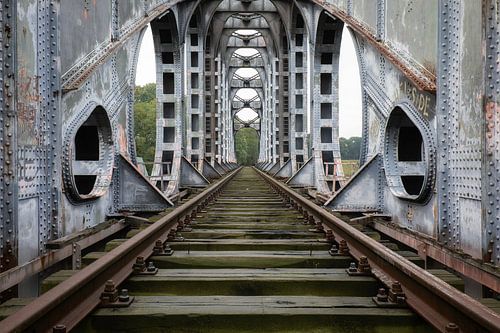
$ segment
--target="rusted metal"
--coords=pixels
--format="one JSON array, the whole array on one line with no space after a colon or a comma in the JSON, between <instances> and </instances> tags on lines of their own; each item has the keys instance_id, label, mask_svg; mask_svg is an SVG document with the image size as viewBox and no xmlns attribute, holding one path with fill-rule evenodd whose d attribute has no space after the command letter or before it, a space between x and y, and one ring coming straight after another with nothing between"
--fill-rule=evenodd
<instances>
[{"instance_id":1,"label":"rusted metal","mask_svg":"<svg viewBox=\"0 0 500 333\"><path fill-rule=\"evenodd\" d=\"M74 243L73 245L72 264L72 268L73 270L77 270L81 269L81 248L79 244L78 243Z\"/></svg>"},{"instance_id":2,"label":"rusted metal","mask_svg":"<svg viewBox=\"0 0 500 333\"><path fill-rule=\"evenodd\" d=\"M346 239L341 239L339 243L339 254L341 255L348 256L350 251L346 241L344 240Z\"/></svg>"},{"instance_id":3,"label":"rusted metal","mask_svg":"<svg viewBox=\"0 0 500 333\"><path fill-rule=\"evenodd\" d=\"M177 222L193 211L206 197L222 187L235 176L240 169L236 169L225 177L188 201L133 237L122 244L79 272L39 297L12 315L0 322L0 327L7 332L33 331L38 332L51 332L54 326L60 324L65 325L69 331L100 303L100 296L106 281L113 280L116 285L120 284L132 273L132 269L137 257L141 256L147 258L152 255L155 242L159 239L164 240L171 229L176 227Z\"/></svg>"},{"instance_id":4,"label":"rusted metal","mask_svg":"<svg viewBox=\"0 0 500 333\"><path fill-rule=\"evenodd\" d=\"M331 243L333 243L335 240L335 238L332 231L331 230L327 230L326 235L326 240Z\"/></svg>"},{"instance_id":5,"label":"rusted metal","mask_svg":"<svg viewBox=\"0 0 500 333\"><path fill-rule=\"evenodd\" d=\"M134 274L138 274L143 273L146 271L146 262L144 257L143 256L139 256L136 258L136 262L132 266Z\"/></svg>"},{"instance_id":6,"label":"rusted metal","mask_svg":"<svg viewBox=\"0 0 500 333\"><path fill-rule=\"evenodd\" d=\"M104 291L101 293L99 306L106 308L121 308L130 306L134 299L134 297L129 297L127 289L123 289L119 292L116 288L115 284L112 280L108 280L105 285Z\"/></svg>"},{"instance_id":7,"label":"rusted metal","mask_svg":"<svg viewBox=\"0 0 500 333\"><path fill-rule=\"evenodd\" d=\"M400 304L404 304L406 301L406 296L402 289L402 288L401 284L397 281L396 281L392 283L392 284L388 294L388 298L389 302Z\"/></svg>"},{"instance_id":8,"label":"rusted metal","mask_svg":"<svg viewBox=\"0 0 500 333\"><path fill-rule=\"evenodd\" d=\"M394 50L382 41L378 40L377 36L363 24L335 6L324 1L316 0L312 1L320 5L333 15L337 17L350 26L355 32L359 34L382 54L396 67L403 72L406 76L415 86L424 91L432 93L436 93L436 76L424 68L417 68L411 65L400 55Z\"/></svg>"},{"instance_id":9,"label":"rusted metal","mask_svg":"<svg viewBox=\"0 0 500 333\"><path fill-rule=\"evenodd\" d=\"M101 230L99 232L88 235L74 243L57 250L52 250L45 254L27 263L4 272L0 273L0 292L15 286L27 278L43 271L49 267L69 257L74 255L74 244L80 248L80 251L85 249L120 231L124 230L127 226L124 222L119 222L110 225L108 228Z\"/></svg>"},{"instance_id":10,"label":"rusted metal","mask_svg":"<svg viewBox=\"0 0 500 333\"><path fill-rule=\"evenodd\" d=\"M383 222L372 220L370 226L376 230L418 251L420 257L429 257L465 276L489 288L500 294L500 273L494 268L480 263L462 254L456 253L439 244L434 240L421 234L416 234L410 230L401 228L394 225L389 225Z\"/></svg>"},{"instance_id":11,"label":"rusted metal","mask_svg":"<svg viewBox=\"0 0 500 333\"><path fill-rule=\"evenodd\" d=\"M157 240L153 249L153 255L158 256L172 256L174 252L174 250L170 248L171 247L167 244L164 244L162 240Z\"/></svg>"},{"instance_id":12,"label":"rusted metal","mask_svg":"<svg viewBox=\"0 0 500 333\"><path fill-rule=\"evenodd\" d=\"M353 270L352 271L351 266L347 271L350 276L370 276L372 273L370 264L368 263L368 259L364 256L363 256L359 258L359 262L357 266L355 265Z\"/></svg>"},{"instance_id":13,"label":"rusted metal","mask_svg":"<svg viewBox=\"0 0 500 333\"><path fill-rule=\"evenodd\" d=\"M350 255L359 260L362 256L366 256L372 268L373 275L387 285L392 286L396 280L401 284L408 305L417 313L426 320L440 332L446 332L445 328L451 322L455 322L463 332L500 332L500 315L421 268L417 266L398 254L389 250L381 244L295 192L282 183L258 170L256 171L272 186L278 189L323 222L326 228L331 229L338 240L345 240L349 245ZM396 287L395 294L399 292Z\"/></svg>"}]
</instances>

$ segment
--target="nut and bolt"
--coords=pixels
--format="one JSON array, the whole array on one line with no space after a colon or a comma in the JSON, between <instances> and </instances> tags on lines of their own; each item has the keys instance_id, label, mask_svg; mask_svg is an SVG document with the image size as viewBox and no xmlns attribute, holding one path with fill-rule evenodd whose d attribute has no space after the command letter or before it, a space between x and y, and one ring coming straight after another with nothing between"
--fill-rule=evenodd
<instances>
[{"instance_id":1,"label":"nut and bolt","mask_svg":"<svg viewBox=\"0 0 500 333\"><path fill-rule=\"evenodd\" d=\"M111 280L107 280L105 284L105 290L103 291L108 292L113 292L115 289L115 285L113 281Z\"/></svg>"},{"instance_id":2,"label":"nut and bolt","mask_svg":"<svg viewBox=\"0 0 500 333\"><path fill-rule=\"evenodd\" d=\"M326 240L331 243L335 241L335 237L332 230L327 230L326 233Z\"/></svg>"},{"instance_id":3,"label":"nut and bolt","mask_svg":"<svg viewBox=\"0 0 500 333\"><path fill-rule=\"evenodd\" d=\"M358 270L356 266L356 263L355 262L351 262L349 267L348 270L348 271L352 273L356 273Z\"/></svg>"},{"instance_id":4,"label":"nut and bolt","mask_svg":"<svg viewBox=\"0 0 500 333\"><path fill-rule=\"evenodd\" d=\"M454 323L451 322L446 325L445 330L446 333L459 333L460 331L459 326Z\"/></svg>"},{"instance_id":5,"label":"nut and bolt","mask_svg":"<svg viewBox=\"0 0 500 333\"><path fill-rule=\"evenodd\" d=\"M119 302L128 302L130 299L129 292L128 294L128 289L121 289L120 293L119 298L118 297Z\"/></svg>"},{"instance_id":6,"label":"nut and bolt","mask_svg":"<svg viewBox=\"0 0 500 333\"><path fill-rule=\"evenodd\" d=\"M341 240L339 243L339 254L345 256L349 255L349 248L346 241L345 240Z\"/></svg>"},{"instance_id":7,"label":"nut and bolt","mask_svg":"<svg viewBox=\"0 0 500 333\"><path fill-rule=\"evenodd\" d=\"M61 324L58 324L54 326L52 332L55 333L66 333L67 331L66 326Z\"/></svg>"},{"instance_id":8,"label":"nut and bolt","mask_svg":"<svg viewBox=\"0 0 500 333\"><path fill-rule=\"evenodd\" d=\"M334 255L338 255L339 253L339 252L338 248L336 244L332 244L332 245L329 251L329 254L333 256Z\"/></svg>"},{"instance_id":9,"label":"nut and bolt","mask_svg":"<svg viewBox=\"0 0 500 333\"><path fill-rule=\"evenodd\" d=\"M174 241L176 236L176 231L174 229L170 229L170 230L167 237L167 241Z\"/></svg>"},{"instance_id":10,"label":"nut and bolt","mask_svg":"<svg viewBox=\"0 0 500 333\"><path fill-rule=\"evenodd\" d=\"M101 304L105 305L116 302L118 299L118 291L113 280L107 280L105 284L104 291L102 292L100 296Z\"/></svg>"},{"instance_id":11,"label":"nut and bolt","mask_svg":"<svg viewBox=\"0 0 500 333\"><path fill-rule=\"evenodd\" d=\"M151 261L149 262L148 263L147 271L150 272L154 272L156 269L156 267L155 267L153 262Z\"/></svg>"},{"instance_id":12,"label":"nut and bolt","mask_svg":"<svg viewBox=\"0 0 500 333\"><path fill-rule=\"evenodd\" d=\"M390 302L399 304L403 304L406 302L406 298L405 294L402 289L401 285L398 281L394 281L391 286L388 297Z\"/></svg>"},{"instance_id":13,"label":"nut and bolt","mask_svg":"<svg viewBox=\"0 0 500 333\"><path fill-rule=\"evenodd\" d=\"M146 264L143 256L138 256L135 263L134 262L133 269L135 273L139 273L145 271L146 269Z\"/></svg>"},{"instance_id":14,"label":"nut and bolt","mask_svg":"<svg viewBox=\"0 0 500 333\"><path fill-rule=\"evenodd\" d=\"M154 254L158 254L163 252L164 250L164 246L162 241L161 240L157 240L153 249Z\"/></svg>"},{"instance_id":15,"label":"nut and bolt","mask_svg":"<svg viewBox=\"0 0 500 333\"><path fill-rule=\"evenodd\" d=\"M388 297L387 292L385 288L380 288L376 296L377 301L382 302L388 302Z\"/></svg>"},{"instance_id":16,"label":"nut and bolt","mask_svg":"<svg viewBox=\"0 0 500 333\"><path fill-rule=\"evenodd\" d=\"M363 256L359 259L358 271L362 273L370 274L371 272L371 268L368 262L368 261L367 257Z\"/></svg>"}]
</instances>

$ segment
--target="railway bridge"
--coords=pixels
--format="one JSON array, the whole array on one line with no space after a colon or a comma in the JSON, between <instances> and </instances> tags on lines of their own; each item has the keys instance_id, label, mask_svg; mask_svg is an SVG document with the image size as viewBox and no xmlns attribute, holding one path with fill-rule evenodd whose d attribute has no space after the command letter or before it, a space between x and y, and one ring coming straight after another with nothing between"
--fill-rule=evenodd
<instances>
[{"instance_id":1,"label":"railway bridge","mask_svg":"<svg viewBox=\"0 0 500 333\"><path fill-rule=\"evenodd\" d=\"M430 332L499 332L500 254L500 1L494 0L112 0L0 0L0 331L63 332L67 331L278 332ZM362 113L362 138L358 172L348 178L344 173L339 141L339 57L344 29L352 38L359 67ZM153 34L156 71L156 153L149 173L139 163L134 140L134 96L139 51L148 26ZM235 155L235 135L244 127L255 128L259 137L259 161L254 167L240 167ZM253 118L243 119L240 112L252 112Z\"/></svg>"}]
</instances>

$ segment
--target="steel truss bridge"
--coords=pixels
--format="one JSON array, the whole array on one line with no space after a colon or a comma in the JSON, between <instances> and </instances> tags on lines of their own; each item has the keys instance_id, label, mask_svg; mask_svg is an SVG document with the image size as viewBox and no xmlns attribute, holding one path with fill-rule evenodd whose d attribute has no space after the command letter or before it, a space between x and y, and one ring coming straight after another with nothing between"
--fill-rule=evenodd
<instances>
[{"instance_id":1,"label":"steel truss bridge","mask_svg":"<svg viewBox=\"0 0 500 333\"><path fill-rule=\"evenodd\" d=\"M500 237L500 4L498 0L184 0L0 0L0 6L0 232L0 285L3 298L38 296L40 280L48 267L80 252L82 235L99 229L109 219L182 208L184 196L204 195L236 174L235 136L239 129L252 126L260 135L257 173L294 208L322 221L322 211L369 220L373 228L413 248L422 258L435 260L465 279L465 293L476 298L499 293ZM359 171L349 179L344 176L339 143L339 62L343 28L349 30L354 42L360 73L362 104L362 139ZM134 95L139 51L147 26L152 28L156 67L156 151L152 171L148 175L140 165L134 138ZM100 235L100 241L122 228L114 224ZM256 114L251 120L241 119L238 113L248 108ZM309 204L293 195L298 192L309 198ZM189 205L189 214L202 201ZM343 236L325 222L337 237ZM251 98L241 93L251 90Z\"/></svg>"}]
</instances>

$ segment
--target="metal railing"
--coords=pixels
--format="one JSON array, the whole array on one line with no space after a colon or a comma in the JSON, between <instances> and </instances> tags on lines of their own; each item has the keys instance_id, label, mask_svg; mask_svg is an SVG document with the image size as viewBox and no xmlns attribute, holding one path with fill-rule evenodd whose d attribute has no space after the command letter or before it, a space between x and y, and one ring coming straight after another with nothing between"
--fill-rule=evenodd
<instances>
[{"instance_id":1,"label":"metal railing","mask_svg":"<svg viewBox=\"0 0 500 333\"><path fill-rule=\"evenodd\" d=\"M172 173L172 162L139 162L139 165L142 165L148 172L148 166L151 166L151 171L151 175L146 175L151 182L155 183L160 181L160 191L164 192L170 180L169 178ZM155 166L159 166L160 174L158 175L154 175L152 174L155 170Z\"/></svg>"},{"instance_id":2,"label":"metal railing","mask_svg":"<svg viewBox=\"0 0 500 333\"><path fill-rule=\"evenodd\" d=\"M349 162L342 161L341 163L335 162L323 162L324 172L326 177L332 178L341 177L339 168L342 167L342 178L347 179L351 177L359 168L359 161Z\"/></svg>"}]
</instances>

